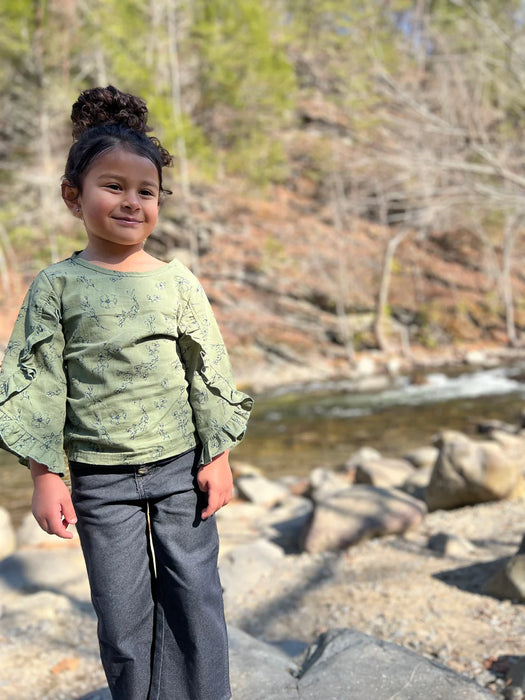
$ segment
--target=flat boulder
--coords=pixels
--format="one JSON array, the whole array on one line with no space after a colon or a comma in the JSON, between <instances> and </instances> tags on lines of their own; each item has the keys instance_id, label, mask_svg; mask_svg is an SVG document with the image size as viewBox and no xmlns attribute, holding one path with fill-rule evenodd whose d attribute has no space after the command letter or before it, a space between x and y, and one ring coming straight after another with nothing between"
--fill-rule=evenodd
<instances>
[{"instance_id":1,"label":"flat boulder","mask_svg":"<svg viewBox=\"0 0 525 700\"><path fill-rule=\"evenodd\" d=\"M373 459L367 459L358 464L355 469L355 483L368 484L379 487L387 488L392 487L399 487L415 473L415 467L407 461L403 459L382 457Z\"/></svg>"},{"instance_id":2,"label":"flat boulder","mask_svg":"<svg viewBox=\"0 0 525 700\"><path fill-rule=\"evenodd\" d=\"M317 496L313 515L303 534L303 549L312 554L328 550L334 551L346 548L364 539L391 534L400 534L421 522L426 513L426 507L423 502L401 491L394 489L386 489L365 485L354 485L338 491Z\"/></svg>"},{"instance_id":3,"label":"flat boulder","mask_svg":"<svg viewBox=\"0 0 525 700\"><path fill-rule=\"evenodd\" d=\"M340 700L345 697L354 700L390 700L397 698L404 700L419 700L426 698L433 700L488 700L494 696L473 681L437 663L423 657L403 647L377 639L351 629L329 630L321 635L309 649L299 675L298 687L300 700Z\"/></svg>"},{"instance_id":4,"label":"flat boulder","mask_svg":"<svg viewBox=\"0 0 525 700\"><path fill-rule=\"evenodd\" d=\"M426 492L426 501L430 512L441 508L446 510L486 502L521 497L524 493L524 482L514 450L505 449L504 445L490 441L474 441L458 431L443 431L436 442L439 452Z\"/></svg>"},{"instance_id":5,"label":"flat boulder","mask_svg":"<svg viewBox=\"0 0 525 700\"><path fill-rule=\"evenodd\" d=\"M269 700L273 698L281 700L298 700L297 681L294 674L298 671L297 667L289 657L274 646L260 641L239 629L229 626L228 631L230 658L230 672L232 695L236 700Z\"/></svg>"}]
</instances>

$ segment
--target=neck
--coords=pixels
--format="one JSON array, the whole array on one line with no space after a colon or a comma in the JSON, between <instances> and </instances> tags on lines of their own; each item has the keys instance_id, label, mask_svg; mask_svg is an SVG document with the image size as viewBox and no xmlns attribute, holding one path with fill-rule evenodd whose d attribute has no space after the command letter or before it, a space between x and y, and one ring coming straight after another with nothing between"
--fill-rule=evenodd
<instances>
[{"instance_id":1,"label":"neck","mask_svg":"<svg viewBox=\"0 0 525 700\"><path fill-rule=\"evenodd\" d=\"M125 248L119 247L112 248L106 247L102 250L89 243L85 249L78 254L80 258L97 265L111 269L123 271L137 271L154 269L165 264L165 263L155 258L144 251L142 247L138 248L131 246Z\"/></svg>"}]
</instances>

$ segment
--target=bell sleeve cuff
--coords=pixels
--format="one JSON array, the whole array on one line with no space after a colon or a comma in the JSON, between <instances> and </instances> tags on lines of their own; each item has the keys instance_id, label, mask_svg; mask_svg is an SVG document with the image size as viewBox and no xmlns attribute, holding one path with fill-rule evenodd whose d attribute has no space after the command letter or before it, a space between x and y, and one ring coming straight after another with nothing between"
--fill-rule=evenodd
<instances>
[{"instance_id":1,"label":"bell sleeve cuff","mask_svg":"<svg viewBox=\"0 0 525 700\"><path fill-rule=\"evenodd\" d=\"M2 370L0 374L0 446L18 457L22 464L28 465L30 458L47 466L50 471L65 474L66 464L63 447L63 435L65 419L67 386L63 364L64 341L60 319L60 305L47 277L42 273L36 279L27 294L18 317L2 363Z\"/></svg>"}]
</instances>

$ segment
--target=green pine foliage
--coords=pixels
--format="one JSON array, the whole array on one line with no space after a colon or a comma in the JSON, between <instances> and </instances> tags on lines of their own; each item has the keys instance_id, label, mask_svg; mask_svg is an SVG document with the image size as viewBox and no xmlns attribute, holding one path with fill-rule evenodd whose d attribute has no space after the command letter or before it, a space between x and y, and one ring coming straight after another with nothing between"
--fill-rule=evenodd
<instances>
[{"instance_id":1,"label":"green pine foliage","mask_svg":"<svg viewBox=\"0 0 525 700\"><path fill-rule=\"evenodd\" d=\"M194 3L195 21L191 31L192 44L198 64L197 79L199 97L195 112L195 118L212 145L224 161L227 171L245 176L258 182L281 177L285 162L283 151L274 136L290 122L296 89L294 68L280 45L272 38L272 22L276 17L263 3L244 0L232 3L227 0L199 0Z\"/></svg>"}]
</instances>

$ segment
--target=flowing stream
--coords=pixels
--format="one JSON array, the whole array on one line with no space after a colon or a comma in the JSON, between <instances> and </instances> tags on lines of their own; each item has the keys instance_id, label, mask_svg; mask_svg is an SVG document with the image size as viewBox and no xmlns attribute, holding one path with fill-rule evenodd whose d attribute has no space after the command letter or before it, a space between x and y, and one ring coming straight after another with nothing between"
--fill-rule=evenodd
<instances>
[{"instance_id":1,"label":"flowing stream","mask_svg":"<svg viewBox=\"0 0 525 700\"><path fill-rule=\"evenodd\" d=\"M246 439L233 453L234 461L250 463L258 467L271 478L283 475L305 475L317 466L336 467L344 462L357 448L368 445L388 456L401 456L411 449L430 444L434 435L445 427L474 434L476 423L491 418L515 424L522 409L525 396L525 360L521 364L456 374L449 372L430 373L424 377L424 383L414 384L407 378L401 378L389 389L369 393L357 392L343 381L299 388L293 391L258 396ZM0 505L9 509L16 523L30 507L32 484L27 470L19 465L14 457L0 450Z\"/></svg>"},{"instance_id":2,"label":"flowing stream","mask_svg":"<svg viewBox=\"0 0 525 700\"><path fill-rule=\"evenodd\" d=\"M271 477L286 474L304 475L317 466L335 467L345 462L353 452L365 445L373 447L386 456L401 456L411 449L431 444L434 435L445 428L474 434L477 422L487 419L496 419L515 424L518 420L525 396L525 363L458 374L441 372L425 375L423 384L412 384L408 378L400 378L395 386L379 392L362 393L351 390L344 382L321 385L293 393L261 397L257 400L246 440L236 449L233 458L254 464Z\"/></svg>"}]
</instances>

